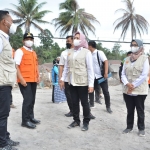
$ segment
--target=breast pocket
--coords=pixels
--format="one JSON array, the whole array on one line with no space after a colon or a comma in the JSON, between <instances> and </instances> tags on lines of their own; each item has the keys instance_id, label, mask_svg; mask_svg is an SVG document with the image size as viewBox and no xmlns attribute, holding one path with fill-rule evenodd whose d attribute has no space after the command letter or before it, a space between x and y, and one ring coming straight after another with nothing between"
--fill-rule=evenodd
<instances>
[{"instance_id":1,"label":"breast pocket","mask_svg":"<svg viewBox=\"0 0 150 150\"><path fill-rule=\"evenodd\" d=\"M88 73L76 72L74 74L74 79L75 83L80 85L87 84L88 83L88 79L87 74Z\"/></svg>"},{"instance_id":2,"label":"breast pocket","mask_svg":"<svg viewBox=\"0 0 150 150\"><path fill-rule=\"evenodd\" d=\"M142 74L143 68L138 66L134 66L133 69L133 76L137 76L138 77Z\"/></svg>"},{"instance_id":3,"label":"breast pocket","mask_svg":"<svg viewBox=\"0 0 150 150\"><path fill-rule=\"evenodd\" d=\"M83 58L79 58L81 59L76 59L75 62L75 68L81 68L79 69L85 68L85 59Z\"/></svg>"},{"instance_id":4,"label":"breast pocket","mask_svg":"<svg viewBox=\"0 0 150 150\"><path fill-rule=\"evenodd\" d=\"M6 80L4 81L9 84L14 84L16 82L17 78L16 70L11 71L11 72L7 70L4 70L4 75Z\"/></svg>"}]
</instances>

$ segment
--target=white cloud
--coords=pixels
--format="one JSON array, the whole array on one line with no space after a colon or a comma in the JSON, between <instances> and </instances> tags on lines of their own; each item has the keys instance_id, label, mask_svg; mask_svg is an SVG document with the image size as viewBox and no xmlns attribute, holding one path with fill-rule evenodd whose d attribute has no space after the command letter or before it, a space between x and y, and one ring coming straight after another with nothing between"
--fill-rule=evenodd
<instances>
[{"instance_id":1,"label":"white cloud","mask_svg":"<svg viewBox=\"0 0 150 150\"><path fill-rule=\"evenodd\" d=\"M78 0L78 1L80 8L85 8L85 11L92 14L99 20L101 24L100 26L96 24L95 26L96 28L96 37L91 34L89 34L89 38L91 39L108 40L114 41L119 40L121 32L121 29L117 30L114 35L113 33L114 29L113 23L116 19L122 15L121 13L116 13L115 15L115 11L120 8L125 8L125 6L122 0ZM50 13L44 18L46 21L50 21L58 16L60 12L59 9L59 3L66 1L64 0L40 0L38 1L39 3L45 1L48 3L41 9L46 9L52 11L52 13ZM150 22L149 7L149 0L134 0L134 5L137 13L143 16L147 19L148 22ZM41 24L41 27L49 29L55 37L59 37L59 32L55 32L55 28L51 25L47 25ZM3 2L3 5L0 5L0 9L9 8L14 8L10 5L10 1L11 0L0 0L0 2ZM143 35L142 38L144 42L149 42L150 44L150 39L149 35ZM103 47L104 46L108 48L112 48L114 44L115 43L103 43ZM129 44L121 44L123 50L130 50ZM57 41L60 45L61 46L65 46L65 41L63 40L54 40ZM125 40L126 41L130 41L131 39L130 32L129 30ZM36 35L38 34L38 30L33 29L32 27L32 32ZM146 51L149 51L150 47L150 45L146 45L145 47ZM11 3L18 4L18 0L13 0ZM141 37L136 37L139 38Z\"/></svg>"}]
</instances>

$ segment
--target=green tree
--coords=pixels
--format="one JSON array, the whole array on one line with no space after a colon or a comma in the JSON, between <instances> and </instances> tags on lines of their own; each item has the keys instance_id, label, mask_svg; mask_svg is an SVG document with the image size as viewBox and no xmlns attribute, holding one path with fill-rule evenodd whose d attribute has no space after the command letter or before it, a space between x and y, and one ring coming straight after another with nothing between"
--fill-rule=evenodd
<instances>
[{"instance_id":1,"label":"green tree","mask_svg":"<svg viewBox=\"0 0 150 150\"><path fill-rule=\"evenodd\" d=\"M127 8L128 9L118 9L116 12L120 11L123 12L123 16L117 19L114 23L115 24L116 24L114 31L118 29L118 28L122 28L121 38L122 37L123 37L123 41L125 37L128 29L131 28L131 38L135 37L135 39L138 32L141 37L141 33L145 34L144 33L144 30L147 34L148 32L148 28L149 24L146 19L142 16L138 14L135 14L135 9L133 5L134 0L133 1L129 0L123 0L123 1L125 4Z\"/></svg>"},{"instance_id":2,"label":"green tree","mask_svg":"<svg viewBox=\"0 0 150 150\"><path fill-rule=\"evenodd\" d=\"M45 32L41 32L38 36L40 38L41 42L39 46L34 48L36 49L35 50L37 54L39 60L39 64L41 64L51 62L57 57L60 56L61 52L65 49L64 48L60 48L58 44L52 40L53 36L49 30L47 29L45 30L43 31Z\"/></svg>"},{"instance_id":3,"label":"green tree","mask_svg":"<svg viewBox=\"0 0 150 150\"><path fill-rule=\"evenodd\" d=\"M111 51L110 49L109 49L102 46L102 43L97 43L97 49L103 51L105 54L108 60L123 60L126 56L126 52L122 50L121 49L121 45L119 43L115 43Z\"/></svg>"},{"instance_id":4,"label":"green tree","mask_svg":"<svg viewBox=\"0 0 150 150\"><path fill-rule=\"evenodd\" d=\"M19 28L23 26L25 26L25 32L30 32L30 28L32 24L33 26L41 31L43 31L43 30L40 25L37 24L45 23L49 23L49 22L42 20L44 16L50 12L52 11L46 10L41 11L39 10L43 7L42 6L46 4L46 2L41 2L43 3L38 4L37 0L19 0L19 4L18 5L12 4L13 5L15 9L14 10L12 9L6 9L10 12L18 18L19 19L14 20L14 24L15 23L19 24L18 27Z\"/></svg>"},{"instance_id":5,"label":"green tree","mask_svg":"<svg viewBox=\"0 0 150 150\"><path fill-rule=\"evenodd\" d=\"M112 49L112 55L114 58L113 59L119 60L120 58L120 53L121 49L120 51L121 45L117 43L115 43Z\"/></svg>"},{"instance_id":6,"label":"green tree","mask_svg":"<svg viewBox=\"0 0 150 150\"><path fill-rule=\"evenodd\" d=\"M72 34L76 32L80 29L87 37L88 35L89 30L91 32L95 35L95 28L93 24L91 23L95 22L99 23L99 22L93 15L86 12L85 11L84 9L80 9L78 4L76 0L66 0L65 2L61 3L60 2L59 9L62 10L66 10L60 13L58 18L53 19L52 23L53 22L56 28L56 32L59 28L60 30L60 36L65 36L70 30L72 33Z\"/></svg>"},{"instance_id":7,"label":"green tree","mask_svg":"<svg viewBox=\"0 0 150 150\"><path fill-rule=\"evenodd\" d=\"M10 43L13 49L14 48L16 50L21 47L22 47L23 43L22 44L23 36L23 32L20 27L16 32L15 34L11 34L10 37Z\"/></svg>"}]
</instances>

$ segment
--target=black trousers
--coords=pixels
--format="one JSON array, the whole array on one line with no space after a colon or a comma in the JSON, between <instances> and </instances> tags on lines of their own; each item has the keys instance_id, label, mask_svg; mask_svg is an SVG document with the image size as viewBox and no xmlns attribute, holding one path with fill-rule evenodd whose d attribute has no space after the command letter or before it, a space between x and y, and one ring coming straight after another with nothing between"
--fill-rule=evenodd
<instances>
[{"instance_id":1,"label":"black trousers","mask_svg":"<svg viewBox=\"0 0 150 150\"><path fill-rule=\"evenodd\" d=\"M22 123L24 123L28 121L30 121L30 119L34 118L34 109L35 99L36 93L37 83L35 82L27 82L27 86L25 87L19 83L19 87L23 97L22 113Z\"/></svg>"},{"instance_id":2,"label":"black trousers","mask_svg":"<svg viewBox=\"0 0 150 150\"><path fill-rule=\"evenodd\" d=\"M94 88L96 95L95 96L95 100L99 100L100 90L100 86L103 92L106 106L108 109L110 106L110 95L108 89L108 81L106 80L103 82L99 84L98 83L98 79L95 79L94 84ZM93 105L94 105L94 92L89 94L90 104Z\"/></svg>"},{"instance_id":3,"label":"black trousers","mask_svg":"<svg viewBox=\"0 0 150 150\"><path fill-rule=\"evenodd\" d=\"M10 105L12 105L13 101L12 92L11 93Z\"/></svg>"},{"instance_id":4,"label":"black trousers","mask_svg":"<svg viewBox=\"0 0 150 150\"><path fill-rule=\"evenodd\" d=\"M70 91L70 86L67 81L66 83L65 81L65 93L67 100L68 106L70 110L70 112L74 113L73 112L73 105L71 96Z\"/></svg>"},{"instance_id":5,"label":"black trousers","mask_svg":"<svg viewBox=\"0 0 150 150\"><path fill-rule=\"evenodd\" d=\"M127 109L127 129L132 129L134 124L134 112L136 107L138 119L137 122L138 128L139 130L143 130L145 129L145 125L144 120L145 120L144 105L145 100L147 95L129 96L131 95L124 94L125 101Z\"/></svg>"},{"instance_id":6,"label":"black trousers","mask_svg":"<svg viewBox=\"0 0 150 150\"><path fill-rule=\"evenodd\" d=\"M79 103L81 99L81 104L83 108L83 114L84 118L83 120L83 124L89 124L90 118L90 109L88 99L88 86L74 86L70 85L70 90L72 98L73 106L73 118L79 125L80 123L80 119L79 114L80 110Z\"/></svg>"},{"instance_id":7,"label":"black trousers","mask_svg":"<svg viewBox=\"0 0 150 150\"><path fill-rule=\"evenodd\" d=\"M7 119L9 115L10 109L10 107L11 93L12 87L10 86L0 86L0 147L5 147L7 144L7 140L9 139L9 135L10 135L8 131L7 130Z\"/></svg>"},{"instance_id":8,"label":"black trousers","mask_svg":"<svg viewBox=\"0 0 150 150\"><path fill-rule=\"evenodd\" d=\"M100 86L95 78L94 82L94 86L95 96L95 101L98 101L100 98ZM93 93L89 93L90 105L94 106L94 91Z\"/></svg>"}]
</instances>

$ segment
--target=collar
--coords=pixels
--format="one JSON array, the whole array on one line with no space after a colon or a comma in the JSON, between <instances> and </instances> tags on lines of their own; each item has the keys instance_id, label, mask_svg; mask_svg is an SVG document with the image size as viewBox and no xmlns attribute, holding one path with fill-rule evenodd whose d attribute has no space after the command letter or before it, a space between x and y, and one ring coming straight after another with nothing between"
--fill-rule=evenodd
<instances>
[{"instance_id":1,"label":"collar","mask_svg":"<svg viewBox=\"0 0 150 150\"><path fill-rule=\"evenodd\" d=\"M34 51L33 50L32 48L29 48L25 46L23 46L26 50L30 51Z\"/></svg>"},{"instance_id":2,"label":"collar","mask_svg":"<svg viewBox=\"0 0 150 150\"><path fill-rule=\"evenodd\" d=\"M138 59L134 60L133 61L131 60L130 59L131 63L132 63L136 61Z\"/></svg>"},{"instance_id":3,"label":"collar","mask_svg":"<svg viewBox=\"0 0 150 150\"><path fill-rule=\"evenodd\" d=\"M9 35L4 32L1 30L0 29L0 34L2 34L8 41L9 39Z\"/></svg>"},{"instance_id":4,"label":"collar","mask_svg":"<svg viewBox=\"0 0 150 150\"><path fill-rule=\"evenodd\" d=\"M97 53L98 50L96 49L91 53L93 54Z\"/></svg>"},{"instance_id":5,"label":"collar","mask_svg":"<svg viewBox=\"0 0 150 150\"><path fill-rule=\"evenodd\" d=\"M81 47L77 50L74 49L74 52L81 51L82 47Z\"/></svg>"}]
</instances>

